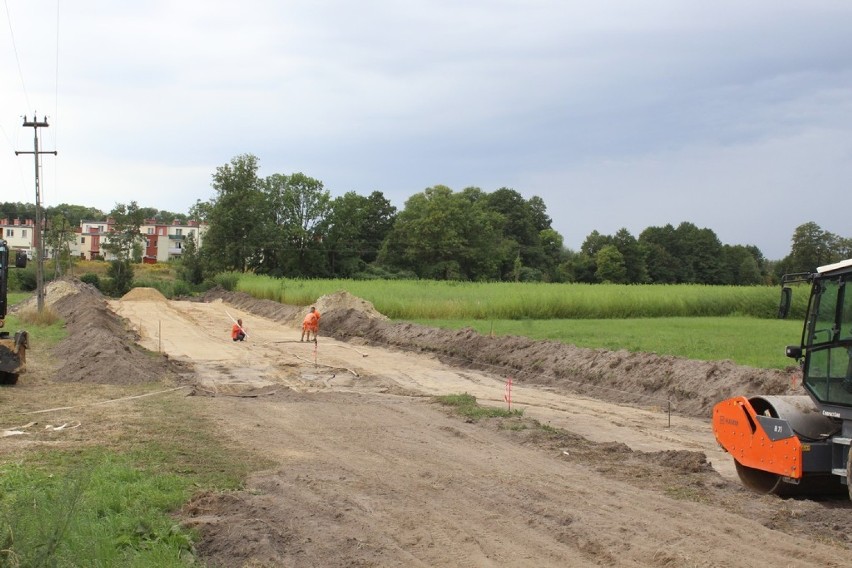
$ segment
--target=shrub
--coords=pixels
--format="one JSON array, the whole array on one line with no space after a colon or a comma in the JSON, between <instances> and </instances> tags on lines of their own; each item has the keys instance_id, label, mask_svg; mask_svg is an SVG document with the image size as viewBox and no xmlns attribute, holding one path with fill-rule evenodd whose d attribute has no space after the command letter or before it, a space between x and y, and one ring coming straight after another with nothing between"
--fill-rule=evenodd
<instances>
[{"instance_id":1,"label":"shrub","mask_svg":"<svg viewBox=\"0 0 852 568\"><path fill-rule=\"evenodd\" d=\"M132 265L129 261L115 260L110 262L107 274L112 278L112 285L109 290L110 295L117 297L123 296L131 289L134 275L134 270Z\"/></svg>"},{"instance_id":2,"label":"shrub","mask_svg":"<svg viewBox=\"0 0 852 568\"><path fill-rule=\"evenodd\" d=\"M173 283L172 297L189 296L193 294L193 290L191 285L185 281L178 280Z\"/></svg>"},{"instance_id":3,"label":"shrub","mask_svg":"<svg viewBox=\"0 0 852 568\"><path fill-rule=\"evenodd\" d=\"M241 277L240 273L234 272L226 272L215 275L213 279L216 284L229 291L234 291Z\"/></svg>"},{"instance_id":4,"label":"shrub","mask_svg":"<svg viewBox=\"0 0 852 568\"><path fill-rule=\"evenodd\" d=\"M85 273L80 277L80 281L84 283L89 284L93 286L99 290L102 290L102 286L100 278L97 274L91 273Z\"/></svg>"},{"instance_id":5,"label":"shrub","mask_svg":"<svg viewBox=\"0 0 852 568\"><path fill-rule=\"evenodd\" d=\"M34 291L37 287L35 267L31 265L26 268L20 269L12 269L8 271L8 289L14 291Z\"/></svg>"}]
</instances>

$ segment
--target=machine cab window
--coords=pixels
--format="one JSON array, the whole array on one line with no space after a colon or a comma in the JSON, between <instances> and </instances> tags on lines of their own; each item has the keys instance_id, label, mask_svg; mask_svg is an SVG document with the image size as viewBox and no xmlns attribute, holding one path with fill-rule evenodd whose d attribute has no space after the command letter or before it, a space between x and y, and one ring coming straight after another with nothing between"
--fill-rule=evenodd
<instances>
[{"instance_id":1,"label":"machine cab window","mask_svg":"<svg viewBox=\"0 0 852 568\"><path fill-rule=\"evenodd\" d=\"M815 286L811 297L805 337L805 345L808 354L805 359L804 376L805 387L821 402L846 406L852 406L852 294L846 294L849 275L822 280Z\"/></svg>"}]
</instances>

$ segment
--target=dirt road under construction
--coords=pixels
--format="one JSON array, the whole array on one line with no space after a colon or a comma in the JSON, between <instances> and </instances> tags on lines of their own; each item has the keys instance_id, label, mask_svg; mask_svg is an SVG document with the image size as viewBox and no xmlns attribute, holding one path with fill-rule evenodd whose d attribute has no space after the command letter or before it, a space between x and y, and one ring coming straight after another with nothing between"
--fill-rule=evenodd
<instances>
[{"instance_id":1,"label":"dirt road under construction","mask_svg":"<svg viewBox=\"0 0 852 568\"><path fill-rule=\"evenodd\" d=\"M200 414L211 419L228 445L263 453L275 466L253 473L242 492L197 494L181 513L181 521L201 532L198 554L212 566L754 566L847 566L852 560L851 508L847 501L782 500L741 489L729 457L721 452L710 431L709 411L714 401L738 392L789 391L797 385L790 374L640 354L587 350L518 338L494 338L388 322L369 305L342 292L317 301L323 320L318 343L299 343L302 309L221 291L208 294L204 301L168 301L156 292L143 289L111 302L90 291L72 292L58 304L74 334L93 333L92 326L109 329L111 317L133 332L126 336L181 367L181 389L162 396L188 396ZM97 354L66 354L66 381L72 367L83 369L72 381L129 382L137 363L131 350L103 344ZM512 408L524 410L522 417L471 422L450 414L433 400L435 395L470 393L482 404L506 407L506 379L512 377ZM231 342L228 332L235 318L242 318L249 335L246 343ZM94 368L108 368L106 356L117 361L111 373L97 373ZM90 304L101 307L74 315Z\"/></svg>"}]
</instances>

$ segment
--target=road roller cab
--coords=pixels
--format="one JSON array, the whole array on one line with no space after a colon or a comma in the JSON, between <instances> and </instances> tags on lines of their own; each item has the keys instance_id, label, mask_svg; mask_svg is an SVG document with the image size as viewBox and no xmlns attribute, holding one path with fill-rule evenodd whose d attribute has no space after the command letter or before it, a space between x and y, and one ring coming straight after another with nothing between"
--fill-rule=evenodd
<instances>
[{"instance_id":1,"label":"road roller cab","mask_svg":"<svg viewBox=\"0 0 852 568\"><path fill-rule=\"evenodd\" d=\"M786 354L800 362L802 369L802 384L807 396L773 396L735 397L718 403L713 410L713 428L717 441L735 460L738 473L744 485L761 492L782 495L812 495L843 492L852 497L852 456L849 451L852 440L852 284L852 259L821 267L814 273L788 275L783 278L779 317L786 317L790 310L792 295L791 284L810 282L810 296L800 344L786 347Z\"/></svg>"}]
</instances>

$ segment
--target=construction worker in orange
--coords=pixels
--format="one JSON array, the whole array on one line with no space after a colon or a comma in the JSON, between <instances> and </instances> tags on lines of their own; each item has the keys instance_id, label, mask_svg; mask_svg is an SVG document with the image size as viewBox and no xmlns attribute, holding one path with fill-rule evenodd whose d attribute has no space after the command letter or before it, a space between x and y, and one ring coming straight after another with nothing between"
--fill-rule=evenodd
<instances>
[{"instance_id":1,"label":"construction worker in orange","mask_svg":"<svg viewBox=\"0 0 852 568\"><path fill-rule=\"evenodd\" d=\"M246 339L247 335L241 319L237 319L237 320L232 327L231 334L232 339L234 342L239 341L243 341Z\"/></svg>"},{"instance_id":2,"label":"construction worker in orange","mask_svg":"<svg viewBox=\"0 0 852 568\"><path fill-rule=\"evenodd\" d=\"M304 317L302 328L302 333L300 341L304 341L307 336L307 341L312 341L311 336L313 333L313 341L317 341L320 315L315 307L311 307L309 313Z\"/></svg>"}]
</instances>

